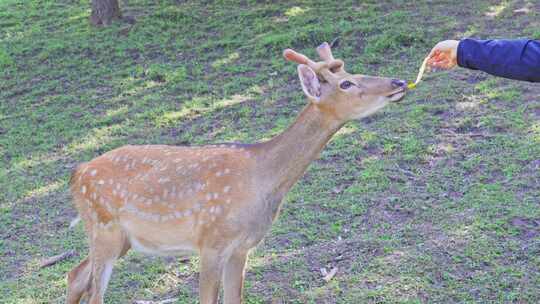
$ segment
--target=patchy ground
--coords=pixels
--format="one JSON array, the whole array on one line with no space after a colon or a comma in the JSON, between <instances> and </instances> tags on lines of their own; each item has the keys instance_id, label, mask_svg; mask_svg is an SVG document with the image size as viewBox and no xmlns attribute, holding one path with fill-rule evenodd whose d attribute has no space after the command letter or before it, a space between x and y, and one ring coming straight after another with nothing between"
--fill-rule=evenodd
<instances>
[{"instance_id":1,"label":"patchy ground","mask_svg":"<svg viewBox=\"0 0 540 304\"><path fill-rule=\"evenodd\" d=\"M87 253L86 241L80 226L70 231L67 226L75 214L66 189L70 171L77 164L123 144L200 144L233 140L251 142L269 138L286 128L305 103L295 74L295 66L282 60L281 51L289 46L313 56L316 45L339 36L342 40L334 55L345 60L349 71L414 80L419 64L432 45L443 38L540 37L540 6L534 1L473 1L464 4L451 1L332 2L226 3L207 5L192 1L128 1L122 8L128 19L101 30L88 26L89 4L85 1L0 1L0 293L1 303L64 303L65 273ZM428 74L424 82L401 103L363 121L349 124L337 135L287 198L282 214L265 240L253 253L248 267L246 303L436 303L491 302L540 303L540 86L495 78L482 73L457 69L453 71ZM197 303L197 259L183 261L130 254L118 263L107 294L107 303L130 303L139 299L154 300L178 297L178 303ZM37 268L41 259L75 248L78 256L41 270ZM340 269L331 283L323 282L319 268Z\"/></svg>"}]
</instances>

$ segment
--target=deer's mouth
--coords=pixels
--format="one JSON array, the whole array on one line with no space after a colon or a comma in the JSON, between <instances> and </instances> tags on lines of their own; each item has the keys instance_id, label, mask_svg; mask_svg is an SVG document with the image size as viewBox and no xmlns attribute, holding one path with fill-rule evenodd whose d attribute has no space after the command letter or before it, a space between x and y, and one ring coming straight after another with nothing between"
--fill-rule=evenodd
<instances>
[{"instance_id":1,"label":"deer's mouth","mask_svg":"<svg viewBox=\"0 0 540 304\"><path fill-rule=\"evenodd\" d=\"M392 92L388 95L386 96L389 100L391 102L398 102L402 100L402 99L405 95L407 91L405 88L401 88L397 90Z\"/></svg>"}]
</instances>

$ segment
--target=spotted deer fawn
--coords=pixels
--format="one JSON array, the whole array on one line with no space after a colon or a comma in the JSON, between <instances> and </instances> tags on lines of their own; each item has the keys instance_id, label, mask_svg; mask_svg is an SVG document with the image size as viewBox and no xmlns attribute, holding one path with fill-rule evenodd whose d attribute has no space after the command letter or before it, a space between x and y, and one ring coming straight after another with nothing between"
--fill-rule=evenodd
<instances>
[{"instance_id":1,"label":"spotted deer fawn","mask_svg":"<svg viewBox=\"0 0 540 304\"><path fill-rule=\"evenodd\" d=\"M248 254L263 238L277 216L284 197L331 138L347 121L368 116L393 101L398 101L406 94L406 82L400 80L349 74L344 69L343 61L333 58L329 44L325 43L316 49L322 61L316 62L290 49L284 52L285 58L299 64L297 69L302 88L309 101L294 123L284 132L268 141L255 144L226 144L206 146L168 146L164 145L124 146L109 152L89 162L79 165L72 175L70 185L73 198L89 239L89 255L68 274L67 303L78 303L85 294L91 304L103 303L103 297L115 262L131 248L144 253L159 255L185 255L197 251L200 256L200 274L199 283L200 303L217 303L220 283L224 286L224 303L241 303L245 267Z\"/></svg>"}]
</instances>

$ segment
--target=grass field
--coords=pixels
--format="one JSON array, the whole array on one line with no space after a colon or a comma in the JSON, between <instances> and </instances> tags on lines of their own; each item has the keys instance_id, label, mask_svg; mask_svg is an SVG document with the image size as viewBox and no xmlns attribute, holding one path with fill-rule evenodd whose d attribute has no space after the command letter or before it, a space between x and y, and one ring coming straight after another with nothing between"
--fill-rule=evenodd
<instances>
[{"instance_id":1,"label":"grass field","mask_svg":"<svg viewBox=\"0 0 540 304\"><path fill-rule=\"evenodd\" d=\"M123 144L202 144L227 141L254 142L272 137L291 123L305 103L294 65L281 58L282 49L291 47L314 57L316 45L340 36L340 46L333 51L352 72L413 80L424 56L438 40L450 38L540 37L540 4L536 1L379 1L273 2L249 1L202 4L198 1L169 1L131 0L121 4L124 15L130 17L107 28L93 28L88 23L90 1L48 0L0 0L0 303L64 303L66 273L86 255L87 245L81 224L71 231L68 223L76 215L66 186L73 167ZM480 72L458 69L428 74L424 82L402 102L360 122L350 123L340 131L287 197L281 215L266 239L251 255L246 284L246 303L540 303L540 86L495 78ZM177 303L197 303L197 257L189 261L145 256L132 252L118 262L106 295L108 303L131 303L137 300L157 300L178 297ZM75 248L78 255L46 269L38 269L40 260ZM318 269L339 267L336 278L325 284ZM524 13L513 12L522 7L530 8Z\"/></svg>"}]
</instances>

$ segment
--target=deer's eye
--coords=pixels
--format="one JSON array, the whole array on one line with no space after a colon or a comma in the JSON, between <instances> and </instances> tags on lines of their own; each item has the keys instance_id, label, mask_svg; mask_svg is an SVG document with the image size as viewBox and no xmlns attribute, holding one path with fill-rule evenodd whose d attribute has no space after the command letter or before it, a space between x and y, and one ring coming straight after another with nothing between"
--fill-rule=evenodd
<instances>
[{"instance_id":1,"label":"deer's eye","mask_svg":"<svg viewBox=\"0 0 540 304\"><path fill-rule=\"evenodd\" d=\"M350 87L354 85L352 82L348 81L344 81L340 84L340 88L345 90L350 88Z\"/></svg>"}]
</instances>

